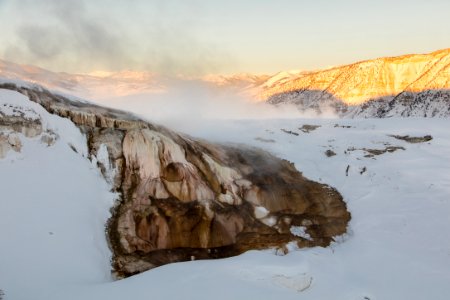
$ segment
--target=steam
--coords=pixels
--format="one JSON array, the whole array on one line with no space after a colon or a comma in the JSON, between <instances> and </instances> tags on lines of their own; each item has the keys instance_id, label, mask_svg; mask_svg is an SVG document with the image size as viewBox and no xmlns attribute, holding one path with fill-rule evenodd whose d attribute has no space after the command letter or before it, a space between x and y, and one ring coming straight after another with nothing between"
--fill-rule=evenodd
<instances>
[{"instance_id":1,"label":"steam","mask_svg":"<svg viewBox=\"0 0 450 300\"><path fill-rule=\"evenodd\" d=\"M14 36L0 46L0 55L6 59L21 63L34 64L38 63L41 67L72 72L90 72L94 70L119 71L126 69L141 70L170 76L182 73L186 75L195 75L219 71L224 64L230 64L232 60L231 56L210 41L199 38L198 29L201 24L201 5L196 1L185 3L178 3L176 7L169 1L148 1L140 0L128 1L46 0L36 1L32 0L5 0L0 7L0 18L5 20L10 16L21 16L9 24Z\"/></svg>"},{"instance_id":2,"label":"steam","mask_svg":"<svg viewBox=\"0 0 450 300\"><path fill-rule=\"evenodd\" d=\"M214 126L218 122L222 123L243 120L289 119L298 118L336 118L335 114L332 110L322 109L323 113L319 115L314 111L300 111L297 106L288 104L276 106L263 102L256 102L250 97L229 89L223 89L209 86L203 82L194 80L178 82L165 93L132 95L122 97L103 99L98 103L124 110L130 111L152 122L167 126L174 130L194 134L199 127Z\"/></svg>"},{"instance_id":3,"label":"steam","mask_svg":"<svg viewBox=\"0 0 450 300\"><path fill-rule=\"evenodd\" d=\"M201 126L211 126L219 120L304 118L317 117L316 112L301 112L294 106L285 105L277 107L264 103L256 103L248 97L231 91L211 87L200 80L178 80L174 78L200 78L202 74L219 72L224 66L235 63L233 57L211 40L200 36L203 14L201 1L197 1L139 0L119 0L115 1L103 0L90 1L84 0L3 0L0 4L0 18L5 20L9 16L21 16L13 20L10 31L14 33L7 43L0 43L0 55L7 59L22 63L39 64L43 67L70 72L89 72L94 70L115 71L127 70L146 71L173 80L166 93L133 95L122 97L111 97L101 100L101 104L131 111L151 121L162 124L181 131L192 131Z\"/></svg>"}]
</instances>

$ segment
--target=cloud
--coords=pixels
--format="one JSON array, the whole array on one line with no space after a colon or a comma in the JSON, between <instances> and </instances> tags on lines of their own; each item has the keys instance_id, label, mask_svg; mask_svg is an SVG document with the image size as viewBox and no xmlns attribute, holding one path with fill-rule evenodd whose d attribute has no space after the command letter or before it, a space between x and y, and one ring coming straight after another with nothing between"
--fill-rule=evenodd
<instances>
[{"instance_id":1,"label":"cloud","mask_svg":"<svg viewBox=\"0 0 450 300\"><path fill-rule=\"evenodd\" d=\"M173 1L151 1L135 0L129 1L43 0L38 1L28 0L15 1L6 0L9 8L7 12L0 5L0 18L2 15L17 16L13 23L13 38L3 45L0 49L6 59L22 63L35 64L58 71L63 70L70 72L88 72L94 70L105 70L114 71L127 69L144 70L167 75L183 74L195 75L218 71L225 64L229 64L233 59L223 49L199 34L199 21L201 14L201 5L196 1L190 2L191 5L177 3L176 10Z\"/></svg>"},{"instance_id":2,"label":"cloud","mask_svg":"<svg viewBox=\"0 0 450 300\"><path fill-rule=\"evenodd\" d=\"M89 66L99 67L112 64L121 67L124 61L126 54L120 42L120 36L111 27L111 22L102 23L87 9L86 2L81 0L67 0L63 1L53 0L47 0L35 1L26 0L11 4L12 15L22 16L14 28L17 42L9 45L5 51L7 58L32 62L46 66L65 68L83 68ZM32 16L24 19L23 15Z\"/></svg>"}]
</instances>

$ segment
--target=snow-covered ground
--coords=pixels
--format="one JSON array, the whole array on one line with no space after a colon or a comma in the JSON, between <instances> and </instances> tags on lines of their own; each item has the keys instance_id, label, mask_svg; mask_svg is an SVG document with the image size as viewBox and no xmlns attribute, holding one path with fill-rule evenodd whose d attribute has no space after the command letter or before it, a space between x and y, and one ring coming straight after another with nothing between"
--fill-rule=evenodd
<instances>
[{"instance_id":1,"label":"snow-covered ground","mask_svg":"<svg viewBox=\"0 0 450 300\"><path fill-rule=\"evenodd\" d=\"M210 261L196 261L166 265L121 281L113 281L109 276L109 256L103 231L113 197L99 172L83 155L83 137L69 121L49 115L29 104L61 136L53 146L43 145L38 138L21 137L24 145L21 153L9 152L6 158L0 160L0 288L5 294L4 299L159 299L331 299L339 300L412 299L450 299L450 240L448 233L450 226L450 145L449 119L380 119L374 120L300 119L238 121L208 121L182 126L183 131L192 135L221 142L245 143L263 148L291 161L309 178L332 185L341 192L352 215L348 234L330 247L294 250L283 256L275 255L274 251L251 251L237 257ZM431 142L413 144L392 138L390 134L433 135ZM25 98L13 92L1 92L0 99L26 107ZM406 149L371 157L360 148L383 149L388 145ZM322 126L308 133L298 130L304 124ZM324 152L329 149L335 152L335 156L327 157ZM293 131L299 135L288 134L280 129ZM79 153L73 151L68 143L76 146ZM336 127L344 125L351 128Z\"/></svg>"},{"instance_id":2,"label":"snow-covered ground","mask_svg":"<svg viewBox=\"0 0 450 300\"><path fill-rule=\"evenodd\" d=\"M109 216L109 209L113 203L115 196L109 192L110 188L101 176L100 171L85 158L87 153L86 139L71 121L47 113L41 106L29 101L25 96L12 91L0 90L0 111L8 116L25 112L25 118L40 119L44 133L28 138L23 133L1 132L18 136L22 144L20 153L10 150L0 162L0 288L5 294L4 299L64 299L69 295L89 286L110 281L110 253L105 238L104 225ZM47 132L52 132L58 137L55 143L49 146L40 139Z\"/></svg>"}]
</instances>

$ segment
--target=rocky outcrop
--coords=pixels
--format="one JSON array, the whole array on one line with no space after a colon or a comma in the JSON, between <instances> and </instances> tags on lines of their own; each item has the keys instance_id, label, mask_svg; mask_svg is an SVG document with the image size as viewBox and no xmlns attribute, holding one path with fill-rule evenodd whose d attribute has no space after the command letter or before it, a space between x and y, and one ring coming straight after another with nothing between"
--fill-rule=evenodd
<instances>
[{"instance_id":1,"label":"rocky outcrop","mask_svg":"<svg viewBox=\"0 0 450 300\"><path fill-rule=\"evenodd\" d=\"M9 151L20 152L22 148L22 142L21 137L34 138L39 136L42 143L49 145L53 144L57 137L52 131L43 129L42 122L38 115L31 111L24 112L22 108L12 105L2 104L0 107L0 159L5 157Z\"/></svg>"},{"instance_id":2,"label":"rocky outcrop","mask_svg":"<svg viewBox=\"0 0 450 300\"><path fill-rule=\"evenodd\" d=\"M130 114L64 98L42 89L37 89L3 85L3 87L19 91L51 112L70 119L87 135L90 157L99 167L111 185L121 196L108 225L107 231L113 254L113 267L117 277L128 276L171 262L199 259L229 257L251 249L262 249L272 247L283 249L288 242L295 242L299 247L326 246L333 242L333 237L345 233L350 216L341 195L333 188L307 179L290 163L260 150L243 146L229 146L212 144L175 133L165 128L148 123ZM291 228L301 228L305 234L299 235Z\"/></svg>"}]
</instances>

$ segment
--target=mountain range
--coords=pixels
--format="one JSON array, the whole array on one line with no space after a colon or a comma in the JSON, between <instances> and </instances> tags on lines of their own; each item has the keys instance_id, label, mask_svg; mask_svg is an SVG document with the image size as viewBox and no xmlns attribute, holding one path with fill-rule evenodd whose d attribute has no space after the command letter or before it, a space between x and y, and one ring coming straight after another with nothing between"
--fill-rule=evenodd
<instances>
[{"instance_id":1,"label":"mountain range","mask_svg":"<svg viewBox=\"0 0 450 300\"><path fill-rule=\"evenodd\" d=\"M189 88L223 90L243 96L254 101L267 101L273 105L294 104L302 111L313 111L319 114L330 110L342 117L384 117L401 116L450 117L450 48L426 54L412 54L395 57L384 57L316 71L285 71L272 75L258 75L246 73L231 75L211 75L195 78L180 77L170 78L148 72L136 71L106 72L99 71L88 74L74 74L54 72L33 66L26 66L0 60L0 77L29 81L54 90L84 98L97 100L134 95L151 95L165 93L176 87L188 84Z\"/></svg>"}]
</instances>

